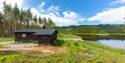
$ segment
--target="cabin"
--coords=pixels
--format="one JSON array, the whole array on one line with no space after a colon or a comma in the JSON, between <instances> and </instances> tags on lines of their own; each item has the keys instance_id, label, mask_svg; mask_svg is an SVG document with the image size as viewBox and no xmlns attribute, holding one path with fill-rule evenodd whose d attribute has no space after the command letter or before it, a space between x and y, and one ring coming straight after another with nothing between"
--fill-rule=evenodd
<instances>
[{"instance_id":1,"label":"cabin","mask_svg":"<svg viewBox=\"0 0 125 63\"><path fill-rule=\"evenodd\" d=\"M24 42L37 41L39 45L40 44L52 44L53 41L57 39L57 30L51 29L21 29L17 30L13 33L15 33L15 41L18 42L23 41Z\"/></svg>"}]
</instances>

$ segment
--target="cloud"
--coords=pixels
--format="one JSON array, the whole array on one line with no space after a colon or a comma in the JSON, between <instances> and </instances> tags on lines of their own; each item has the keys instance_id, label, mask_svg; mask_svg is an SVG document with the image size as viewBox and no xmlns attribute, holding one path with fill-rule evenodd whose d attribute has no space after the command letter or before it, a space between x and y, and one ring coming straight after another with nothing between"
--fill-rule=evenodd
<instances>
[{"instance_id":1,"label":"cloud","mask_svg":"<svg viewBox=\"0 0 125 63\"><path fill-rule=\"evenodd\" d=\"M59 10L60 12L60 10L58 6L51 5L47 10L48 13L53 13L59 16L60 16Z\"/></svg>"},{"instance_id":2,"label":"cloud","mask_svg":"<svg viewBox=\"0 0 125 63\"><path fill-rule=\"evenodd\" d=\"M45 2L43 2L38 6L41 8L43 8L45 4Z\"/></svg>"},{"instance_id":3,"label":"cloud","mask_svg":"<svg viewBox=\"0 0 125 63\"><path fill-rule=\"evenodd\" d=\"M5 3L10 4L13 6L17 3L17 7L18 6L20 10L22 8L23 2L25 0L0 0L0 12L4 11L3 10L2 7L3 9L3 2L7 2Z\"/></svg>"},{"instance_id":4,"label":"cloud","mask_svg":"<svg viewBox=\"0 0 125 63\"><path fill-rule=\"evenodd\" d=\"M7 4L12 4L10 5L14 6L16 2L19 8L21 8L24 0L0 0L1 3L2 3L6 1ZM1 5L3 4L0 4Z\"/></svg>"},{"instance_id":5,"label":"cloud","mask_svg":"<svg viewBox=\"0 0 125 63\"><path fill-rule=\"evenodd\" d=\"M84 21L86 19L82 17L77 13L72 11L66 11L68 10L64 11L60 11L62 10L57 6L51 5L47 8L45 8L46 3L42 0L41 4L37 7L33 8L31 8L31 12L33 16L37 15L39 18L39 16L42 17L49 17L55 22L57 26L63 26L76 25L80 25L80 22ZM14 6L16 2L18 6L21 10L21 8L24 10L28 9L30 7L25 6L22 8L24 0L4 0L0 0L0 12L3 6L2 7L2 3L5 1L8 3L6 4L12 4L10 5Z\"/></svg>"},{"instance_id":6,"label":"cloud","mask_svg":"<svg viewBox=\"0 0 125 63\"><path fill-rule=\"evenodd\" d=\"M20 10L22 8L23 2L25 0L0 0L0 12L3 12L3 2L7 2L5 3L10 4L13 6L17 3L17 5L19 8Z\"/></svg>"},{"instance_id":7,"label":"cloud","mask_svg":"<svg viewBox=\"0 0 125 63\"><path fill-rule=\"evenodd\" d=\"M38 6L38 10L40 10L40 12L45 12L44 7L45 6L45 2L42 1L40 5Z\"/></svg>"},{"instance_id":8,"label":"cloud","mask_svg":"<svg viewBox=\"0 0 125 63\"><path fill-rule=\"evenodd\" d=\"M54 12L51 12L51 10L50 9L48 11L50 11L50 12L47 13L40 13L39 10L36 9L36 8L31 8L31 11L34 16L37 15L37 16L41 16L41 17L50 17L56 23L57 26L69 26L69 25L79 25L80 23L78 23L85 20L85 18L83 18L77 13L72 11L64 11L64 12L62 12L62 14L63 16L61 16L56 14ZM53 10L53 9L52 9ZM59 12L58 13L59 13Z\"/></svg>"},{"instance_id":9,"label":"cloud","mask_svg":"<svg viewBox=\"0 0 125 63\"><path fill-rule=\"evenodd\" d=\"M59 12L62 10L57 6L51 5L47 8L45 9L44 7L46 4L43 0L40 5L39 4L38 8L31 8L31 12L33 16L37 15L38 18L40 15L41 19L43 17L47 17L48 18L49 17L55 22L57 26L67 26L74 25L78 25L81 23L78 23L85 20L85 18L81 17L78 13L71 11L65 11Z\"/></svg>"},{"instance_id":10,"label":"cloud","mask_svg":"<svg viewBox=\"0 0 125 63\"><path fill-rule=\"evenodd\" d=\"M125 19L125 6L124 6L117 8L113 8L106 10L103 11L96 14L96 15L89 18L88 17L88 21L97 21L101 23L102 24L123 24L125 22L124 17Z\"/></svg>"},{"instance_id":11,"label":"cloud","mask_svg":"<svg viewBox=\"0 0 125 63\"><path fill-rule=\"evenodd\" d=\"M110 3L112 4L109 5L121 4L125 4L125 0L116 0Z\"/></svg>"}]
</instances>

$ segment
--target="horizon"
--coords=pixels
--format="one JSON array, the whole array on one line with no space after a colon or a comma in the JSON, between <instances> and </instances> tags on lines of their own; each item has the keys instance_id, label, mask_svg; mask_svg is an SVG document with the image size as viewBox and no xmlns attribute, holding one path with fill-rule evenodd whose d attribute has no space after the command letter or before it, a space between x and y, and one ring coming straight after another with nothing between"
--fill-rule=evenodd
<instances>
[{"instance_id":1,"label":"horizon","mask_svg":"<svg viewBox=\"0 0 125 63\"><path fill-rule=\"evenodd\" d=\"M67 26L76 25L74 26L83 25L92 25L109 24L124 24L125 20L124 17L125 19L125 0L93 0L95 1L87 0L82 1L84 0L75 1L77 0L52 0L54 1L44 0L0 0L0 6L1 4L0 9L1 9L0 12L2 12L2 3L5 1L8 3L6 4L12 4L10 5L14 6L16 2L18 6L18 7L23 10L29 9L30 7L32 15L35 16L35 15L43 17L48 17L52 18L52 19L56 24L58 26Z\"/></svg>"}]
</instances>

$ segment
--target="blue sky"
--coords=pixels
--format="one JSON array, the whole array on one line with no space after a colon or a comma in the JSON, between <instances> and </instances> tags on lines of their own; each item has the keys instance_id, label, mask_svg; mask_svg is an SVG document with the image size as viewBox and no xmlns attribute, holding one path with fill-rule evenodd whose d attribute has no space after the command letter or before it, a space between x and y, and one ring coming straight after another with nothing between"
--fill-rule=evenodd
<instances>
[{"instance_id":1,"label":"blue sky","mask_svg":"<svg viewBox=\"0 0 125 63\"><path fill-rule=\"evenodd\" d=\"M101 11L105 8L109 7L110 2L112 1L110 0L78 0L80 1L76 0L44 0L45 4L46 2L45 8L47 8L52 5L57 6L59 7L61 11L65 11L68 10L76 12L85 17L89 17L96 14L96 13ZM44 1L42 0L27 0L23 3L26 3L23 5L30 7L35 7L35 8L39 6L41 3L42 2Z\"/></svg>"},{"instance_id":2,"label":"blue sky","mask_svg":"<svg viewBox=\"0 0 125 63\"><path fill-rule=\"evenodd\" d=\"M11 3L13 2L17 3L20 8L25 10L29 8L30 8L33 15L35 15L43 17L49 17L53 19L53 21L58 25L56 26L61 26L78 25L91 25L95 24L93 25L102 24L123 24L125 21L123 18L125 17L125 0L5 0L9 3L13 5L15 3Z\"/></svg>"}]
</instances>

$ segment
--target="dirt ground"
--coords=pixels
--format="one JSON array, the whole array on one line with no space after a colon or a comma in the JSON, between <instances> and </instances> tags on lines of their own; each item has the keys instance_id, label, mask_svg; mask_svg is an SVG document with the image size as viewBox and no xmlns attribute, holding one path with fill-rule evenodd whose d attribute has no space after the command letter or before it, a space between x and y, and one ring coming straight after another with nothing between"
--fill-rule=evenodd
<instances>
[{"instance_id":1,"label":"dirt ground","mask_svg":"<svg viewBox=\"0 0 125 63\"><path fill-rule=\"evenodd\" d=\"M21 52L34 53L49 53L56 54L54 53L58 54L61 53L65 53L66 49L65 47L57 47L46 45L42 45L40 46L31 47L21 48L6 48L0 49L1 52L11 52L9 51L16 52Z\"/></svg>"}]
</instances>

